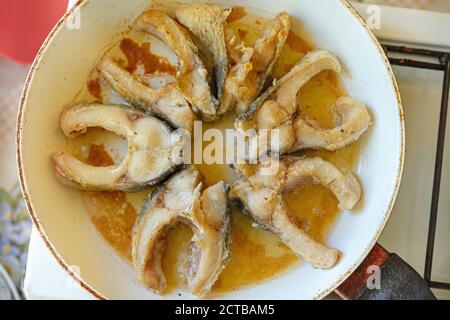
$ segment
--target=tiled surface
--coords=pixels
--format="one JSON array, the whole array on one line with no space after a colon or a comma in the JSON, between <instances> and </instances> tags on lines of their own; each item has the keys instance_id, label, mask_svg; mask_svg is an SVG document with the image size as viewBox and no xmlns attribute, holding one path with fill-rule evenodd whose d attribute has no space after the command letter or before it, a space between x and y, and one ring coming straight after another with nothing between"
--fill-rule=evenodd
<instances>
[{"instance_id":1,"label":"tiled surface","mask_svg":"<svg viewBox=\"0 0 450 320\"><path fill-rule=\"evenodd\" d=\"M15 162L15 134L16 116L22 89L29 67L16 64L8 61L0 57L0 263L7 271L16 285L19 286L21 282L27 257L29 235L31 228L31 222L27 214L17 182L17 172Z\"/></svg>"},{"instance_id":2,"label":"tiled surface","mask_svg":"<svg viewBox=\"0 0 450 320\"><path fill-rule=\"evenodd\" d=\"M8 188L17 182L17 177L15 161L15 134L16 116L23 84L30 66L24 66L13 63L5 59L0 57L0 156L0 187Z\"/></svg>"}]
</instances>

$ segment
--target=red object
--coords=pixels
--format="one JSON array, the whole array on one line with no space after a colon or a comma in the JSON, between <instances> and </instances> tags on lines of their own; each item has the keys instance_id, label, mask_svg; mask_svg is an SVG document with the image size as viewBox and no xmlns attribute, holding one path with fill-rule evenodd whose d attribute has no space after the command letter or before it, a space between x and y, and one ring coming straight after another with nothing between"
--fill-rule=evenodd
<instances>
[{"instance_id":1,"label":"red object","mask_svg":"<svg viewBox=\"0 0 450 320\"><path fill-rule=\"evenodd\" d=\"M68 0L0 0L0 54L19 63L27 64L32 62L41 45L50 31L67 9Z\"/></svg>"},{"instance_id":2,"label":"red object","mask_svg":"<svg viewBox=\"0 0 450 320\"><path fill-rule=\"evenodd\" d=\"M361 291L366 287L368 278L371 275L367 273L368 267L374 265L380 267L384 264L391 254L381 246L376 243L372 250L361 264L354 273L349 276L335 291L340 297L346 300L350 300L356 298Z\"/></svg>"}]
</instances>

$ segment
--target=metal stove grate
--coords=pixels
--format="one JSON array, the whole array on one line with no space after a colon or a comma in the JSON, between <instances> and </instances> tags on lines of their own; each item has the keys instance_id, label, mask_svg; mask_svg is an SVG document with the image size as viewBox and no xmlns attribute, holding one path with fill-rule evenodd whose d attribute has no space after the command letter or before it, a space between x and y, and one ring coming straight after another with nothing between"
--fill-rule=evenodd
<instances>
[{"instance_id":1,"label":"metal stove grate","mask_svg":"<svg viewBox=\"0 0 450 320\"><path fill-rule=\"evenodd\" d=\"M442 94L438 135L433 185L427 245L425 261L424 278L431 288L450 290L450 283L445 283L432 281L432 269L438 211L442 172L448 107L449 102L450 80L450 52L437 51L424 49L412 48L402 46L384 45L384 48L387 54L392 53L400 54L409 58L399 58L389 57L391 64L400 66L441 71L444 72L443 89ZM434 59L436 62L429 62L412 59L413 57L420 58Z\"/></svg>"}]
</instances>

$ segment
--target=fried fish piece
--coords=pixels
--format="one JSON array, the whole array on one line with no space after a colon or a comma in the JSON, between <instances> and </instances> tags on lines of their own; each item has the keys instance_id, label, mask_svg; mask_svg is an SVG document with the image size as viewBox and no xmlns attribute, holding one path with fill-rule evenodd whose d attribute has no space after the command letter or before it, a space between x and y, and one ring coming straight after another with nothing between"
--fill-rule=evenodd
<instances>
[{"instance_id":1,"label":"fried fish piece","mask_svg":"<svg viewBox=\"0 0 450 320\"><path fill-rule=\"evenodd\" d=\"M341 97L336 102L334 106L334 119L335 127L330 129L325 129L320 127L315 120L310 118L305 115L300 115L294 122L296 137L296 141L293 150L295 151L305 149L322 149L330 151L334 151L342 148L358 140L363 133L367 131L372 122L371 118L366 107L359 102L349 97Z\"/></svg>"},{"instance_id":2,"label":"fried fish piece","mask_svg":"<svg viewBox=\"0 0 450 320\"><path fill-rule=\"evenodd\" d=\"M246 156L247 160L261 157L269 153L276 154L283 154L307 148L334 150L344 147L359 139L372 123L370 116L365 106L348 97L338 99L335 108L335 119L336 127L332 129L323 129L310 119L299 113L297 101L297 94L304 85L316 75L325 70L330 70L340 74L341 66L337 58L329 52L321 50L309 53L302 59L283 77L258 98L252 105L248 112L238 117L235 122L235 128L242 133L252 128L256 133L249 136L251 149Z\"/></svg>"},{"instance_id":3,"label":"fried fish piece","mask_svg":"<svg viewBox=\"0 0 450 320\"><path fill-rule=\"evenodd\" d=\"M254 48L248 48L241 45L229 45L228 52L233 56L237 56L236 51L240 51L240 57L236 64L231 68L226 78L223 96L220 103L219 114L225 113L235 108L238 114L246 112L251 104L265 87L266 81L269 77L281 52L281 50L287 38L290 27L290 19L287 12L282 12L277 15L270 25L256 42ZM234 40L232 36L226 36L229 42Z\"/></svg>"},{"instance_id":4,"label":"fried fish piece","mask_svg":"<svg viewBox=\"0 0 450 320\"><path fill-rule=\"evenodd\" d=\"M344 173L331 163L318 157L312 158L285 157L284 161L289 165L287 173L287 178L285 188L285 193L308 184L320 184L330 189L338 200L339 208L345 210L352 210L360 200L362 194L362 190L359 182L353 173L349 172Z\"/></svg>"},{"instance_id":5,"label":"fried fish piece","mask_svg":"<svg viewBox=\"0 0 450 320\"><path fill-rule=\"evenodd\" d=\"M181 269L187 280L189 289L193 294L202 297L209 293L213 285L230 257L231 227L231 214L227 199L228 187L223 181L204 189L199 171L191 166L171 177L163 187L150 195L135 224L132 237L132 258L135 272L139 280L147 287L158 293L164 292L167 286L164 271L162 267L162 259L165 246L165 237L168 231L179 223L183 223L192 228L194 235L191 241L188 257L182 261Z\"/></svg>"},{"instance_id":6,"label":"fried fish piece","mask_svg":"<svg viewBox=\"0 0 450 320\"><path fill-rule=\"evenodd\" d=\"M127 139L128 143L128 153L121 163L112 166L100 167L91 166L75 158L67 152L60 152L52 155L56 175L64 183L84 190L135 191L145 189L158 183L183 164L183 137L169 128L164 122L159 119L128 107L115 105L89 104L82 104L66 110L61 116L60 125L63 132L67 137L72 138L82 134L90 127L100 127L113 132Z\"/></svg>"},{"instance_id":7,"label":"fried fish piece","mask_svg":"<svg viewBox=\"0 0 450 320\"><path fill-rule=\"evenodd\" d=\"M158 10L150 10L145 12L138 18L137 25L137 29L151 33L159 38L163 41L177 54L179 61L179 65L176 84L191 105L195 112L201 114L202 119L206 121L211 121L215 120L217 115L218 102L212 93L208 81L208 73L198 54L198 49L193 42L187 31L166 13Z\"/></svg>"},{"instance_id":8,"label":"fried fish piece","mask_svg":"<svg viewBox=\"0 0 450 320\"><path fill-rule=\"evenodd\" d=\"M258 227L265 229L279 236L282 241L295 253L317 268L329 269L337 263L339 256L339 252L316 241L296 224L283 197L284 193L307 184L321 184L330 189L338 198L340 207L344 209L352 209L361 197L361 188L356 178L350 173L344 174L333 165L319 158L284 157L279 160L275 159L266 159L259 164L257 170L236 183L229 193L230 201L238 207L255 222Z\"/></svg>"},{"instance_id":9,"label":"fried fish piece","mask_svg":"<svg viewBox=\"0 0 450 320\"><path fill-rule=\"evenodd\" d=\"M194 122L197 118L183 94L179 90L175 82L160 88L152 88L144 84L110 58L105 58L99 63L97 67L101 74L112 86L117 92L131 104L147 112L154 114L168 122L172 127L185 129L192 134Z\"/></svg>"},{"instance_id":10,"label":"fried fish piece","mask_svg":"<svg viewBox=\"0 0 450 320\"><path fill-rule=\"evenodd\" d=\"M223 11L219 7L212 5L197 3L199 4L193 4L175 11L175 16L177 20L194 34L199 40L213 61L214 68L215 82L217 97L220 100L223 90L226 75L227 75L229 66L225 36L225 21L230 11Z\"/></svg>"}]
</instances>

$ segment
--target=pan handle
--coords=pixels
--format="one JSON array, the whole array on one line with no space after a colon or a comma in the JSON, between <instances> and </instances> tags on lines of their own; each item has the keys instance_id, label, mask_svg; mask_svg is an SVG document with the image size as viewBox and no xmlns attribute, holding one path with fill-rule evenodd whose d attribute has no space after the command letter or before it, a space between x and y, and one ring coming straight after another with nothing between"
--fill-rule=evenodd
<instances>
[{"instance_id":1,"label":"pan handle","mask_svg":"<svg viewBox=\"0 0 450 320\"><path fill-rule=\"evenodd\" d=\"M340 297L346 300L436 300L428 285L417 272L397 255L386 250L380 245L376 244L372 250L354 273L349 276L335 291Z\"/></svg>"}]
</instances>

